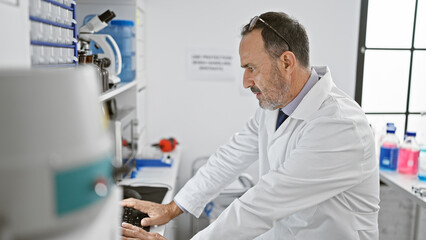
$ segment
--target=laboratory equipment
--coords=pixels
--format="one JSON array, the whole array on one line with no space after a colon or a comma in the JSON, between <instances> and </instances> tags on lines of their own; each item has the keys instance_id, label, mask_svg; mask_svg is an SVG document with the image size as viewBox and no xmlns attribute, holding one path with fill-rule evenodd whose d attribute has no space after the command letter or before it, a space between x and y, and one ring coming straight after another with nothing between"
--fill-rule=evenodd
<instances>
[{"instance_id":1,"label":"laboratory equipment","mask_svg":"<svg viewBox=\"0 0 426 240\"><path fill-rule=\"evenodd\" d=\"M136 76L136 65L135 60L136 56L135 49L135 36L133 28L134 28L134 22L127 20L112 20L110 26L104 29L107 32L115 39L119 48L121 52L122 62L122 67L121 72L119 76L122 82L130 82L134 80Z\"/></svg>"},{"instance_id":2,"label":"laboratory equipment","mask_svg":"<svg viewBox=\"0 0 426 240\"><path fill-rule=\"evenodd\" d=\"M419 132L418 141L419 139L420 149L419 158L418 163L419 161L418 176L419 180L424 181L426 181L426 112L421 112L421 117L419 129L418 134Z\"/></svg>"},{"instance_id":3,"label":"laboratory equipment","mask_svg":"<svg viewBox=\"0 0 426 240\"><path fill-rule=\"evenodd\" d=\"M166 193L171 189L166 186L138 186L137 180L136 183L134 182L129 185L122 185L123 189L123 199L129 198L133 198L157 203L162 203ZM148 215L136 209L129 207L123 207L123 211L122 218L123 222L127 222L128 223L142 228L146 231L150 231L150 227L142 227L141 224L141 220L146 217L148 217Z\"/></svg>"},{"instance_id":4,"label":"laboratory equipment","mask_svg":"<svg viewBox=\"0 0 426 240\"><path fill-rule=\"evenodd\" d=\"M85 67L62 69L26 69L6 70L0 72L0 110L1 114L0 137L0 235L4 240L13 239L59 239L63 240L80 239L119 239L120 233L116 227L119 223L120 209L117 204L122 196L112 181L112 141L107 129L107 120L102 113L98 97L100 91L97 82L97 73L93 67Z\"/></svg>"},{"instance_id":5,"label":"laboratory equipment","mask_svg":"<svg viewBox=\"0 0 426 240\"><path fill-rule=\"evenodd\" d=\"M383 138L381 142L380 153L380 161L379 159L381 169L395 171L397 167L398 155L399 141L395 134L396 128L394 125L389 125L387 129L387 133Z\"/></svg>"},{"instance_id":6,"label":"laboratory equipment","mask_svg":"<svg viewBox=\"0 0 426 240\"><path fill-rule=\"evenodd\" d=\"M148 217L148 215L147 214L140 211L131 207L124 207L123 210L122 218L123 222L125 222L142 228L141 224L141 220L146 217ZM136 190L128 188L124 188L126 189L123 189L123 197L124 199L129 198L133 198L137 199L142 200L142 196ZM149 227L143 227L144 231L149 231Z\"/></svg>"},{"instance_id":7,"label":"laboratory equipment","mask_svg":"<svg viewBox=\"0 0 426 240\"><path fill-rule=\"evenodd\" d=\"M420 150L418 161L419 162L418 169L418 179L422 181L426 181L426 149L423 145Z\"/></svg>"},{"instance_id":8,"label":"laboratory equipment","mask_svg":"<svg viewBox=\"0 0 426 240\"><path fill-rule=\"evenodd\" d=\"M123 174L125 175L116 180L119 180L124 177L129 176L131 168L135 166L135 160L137 149L136 143L138 138L138 134L136 130L138 122L136 116L136 112L134 108L128 108L126 109L121 109L113 116L111 116L109 127L114 139L114 167L124 167L129 169L129 171ZM123 147L123 139L126 139L127 145ZM128 160L123 163L123 159Z\"/></svg>"},{"instance_id":9,"label":"laboratory equipment","mask_svg":"<svg viewBox=\"0 0 426 240\"><path fill-rule=\"evenodd\" d=\"M174 150L178 144L177 140L176 139L171 137L171 138L166 139L162 139L158 142L160 143L152 144L153 147L157 147L163 152L170 152Z\"/></svg>"},{"instance_id":10,"label":"laboratory equipment","mask_svg":"<svg viewBox=\"0 0 426 240\"><path fill-rule=\"evenodd\" d=\"M417 133L413 132L406 132L406 137L399 150L397 169L398 169L398 172L406 174L417 174L418 168L418 160L420 148L415 138Z\"/></svg>"},{"instance_id":11,"label":"laboratory equipment","mask_svg":"<svg viewBox=\"0 0 426 240\"><path fill-rule=\"evenodd\" d=\"M102 49L103 53L96 54L99 59L105 58L109 58L110 62L109 66L105 67L109 74L109 84L114 85L120 83L120 78L117 76L121 73L122 65L122 61L120 49L114 39L110 35L104 34L94 34L107 26L109 21L115 17L115 13L108 10L98 16L94 16L93 18L80 28L78 37L79 41L79 55L91 55L90 47L90 43L94 41L98 47Z\"/></svg>"},{"instance_id":12,"label":"laboratory equipment","mask_svg":"<svg viewBox=\"0 0 426 240\"><path fill-rule=\"evenodd\" d=\"M120 50L122 61L122 65L121 72L118 76L120 77L121 82L130 82L134 80L136 75L135 67L136 69L135 60L136 56L135 49L135 36L133 28L134 28L134 22L129 20L112 20L107 27L96 33L110 35L116 42ZM91 43L90 48L93 54L99 54L103 53L103 49L97 47L95 44ZM89 15L85 17L84 22L88 22L95 15Z\"/></svg>"}]
</instances>

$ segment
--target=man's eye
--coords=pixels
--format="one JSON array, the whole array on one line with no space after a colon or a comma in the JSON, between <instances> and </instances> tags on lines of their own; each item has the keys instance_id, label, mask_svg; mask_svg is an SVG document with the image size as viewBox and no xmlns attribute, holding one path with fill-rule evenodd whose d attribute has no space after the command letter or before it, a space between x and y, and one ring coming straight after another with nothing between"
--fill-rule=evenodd
<instances>
[{"instance_id":1,"label":"man's eye","mask_svg":"<svg viewBox=\"0 0 426 240\"><path fill-rule=\"evenodd\" d=\"M248 67L248 69L252 72L255 70L254 67Z\"/></svg>"}]
</instances>

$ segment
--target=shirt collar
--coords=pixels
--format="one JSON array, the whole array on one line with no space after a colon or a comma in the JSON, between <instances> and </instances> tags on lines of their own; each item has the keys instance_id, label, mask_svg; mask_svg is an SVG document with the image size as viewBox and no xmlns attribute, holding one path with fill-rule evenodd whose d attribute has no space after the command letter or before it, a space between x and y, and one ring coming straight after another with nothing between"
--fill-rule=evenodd
<instances>
[{"instance_id":1,"label":"shirt collar","mask_svg":"<svg viewBox=\"0 0 426 240\"><path fill-rule=\"evenodd\" d=\"M317 73L314 68L311 68L311 74L308 80L302 89L296 97L288 104L284 107L283 106L282 110L287 116L290 116L295 110L305 96L314 85L318 82L319 78L318 74Z\"/></svg>"}]
</instances>

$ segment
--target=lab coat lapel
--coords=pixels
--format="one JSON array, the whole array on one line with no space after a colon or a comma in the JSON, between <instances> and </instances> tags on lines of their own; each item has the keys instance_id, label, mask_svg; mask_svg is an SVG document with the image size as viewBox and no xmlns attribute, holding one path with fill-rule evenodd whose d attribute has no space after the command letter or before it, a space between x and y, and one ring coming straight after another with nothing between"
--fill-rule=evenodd
<instances>
[{"instance_id":1,"label":"lab coat lapel","mask_svg":"<svg viewBox=\"0 0 426 240\"><path fill-rule=\"evenodd\" d=\"M333 85L330 72L328 67L316 67L315 69L321 78L306 95L295 110L282 124L275 132L276 121L278 114L278 110L274 111L267 111L266 121L268 134L268 153L269 163L272 169L281 163L283 156L283 151L287 146L291 138L292 133L300 122L309 119L312 114L317 111L329 94ZM279 141L278 146L274 143Z\"/></svg>"},{"instance_id":2,"label":"lab coat lapel","mask_svg":"<svg viewBox=\"0 0 426 240\"><path fill-rule=\"evenodd\" d=\"M268 132L269 140L271 140L271 136L273 136L275 132L275 126L277 122L278 113L278 109L273 111L266 110L265 113L266 113L265 115L266 131Z\"/></svg>"}]
</instances>

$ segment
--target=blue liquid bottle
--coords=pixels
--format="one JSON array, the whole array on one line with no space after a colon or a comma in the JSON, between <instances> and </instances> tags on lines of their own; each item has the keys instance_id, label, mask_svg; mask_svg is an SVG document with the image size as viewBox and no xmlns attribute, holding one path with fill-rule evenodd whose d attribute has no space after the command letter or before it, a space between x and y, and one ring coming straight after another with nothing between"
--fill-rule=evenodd
<instances>
[{"instance_id":1,"label":"blue liquid bottle","mask_svg":"<svg viewBox=\"0 0 426 240\"><path fill-rule=\"evenodd\" d=\"M395 134L396 128L395 126L388 126L386 135L383 138L380 145L380 161L379 159L381 169L386 170L395 171L397 168L398 155L399 151L398 149L399 147L399 141Z\"/></svg>"}]
</instances>

